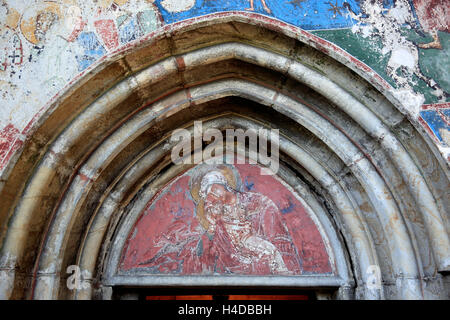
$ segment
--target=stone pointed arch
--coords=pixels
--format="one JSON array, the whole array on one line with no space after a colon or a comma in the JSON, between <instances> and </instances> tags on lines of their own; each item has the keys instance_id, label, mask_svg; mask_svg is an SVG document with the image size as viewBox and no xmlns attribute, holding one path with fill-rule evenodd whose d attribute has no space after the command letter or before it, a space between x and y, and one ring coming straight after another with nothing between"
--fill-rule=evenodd
<instances>
[{"instance_id":1,"label":"stone pointed arch","mask_svg":"<svg viewBox=\"0 0 450 320\"><path fill-rule=\"evenodd\" d=\"M340 278L333 286L361 298L437 298L442 290L442 273L450 269L450 249L448 233L448 167L428 137L390 94L389 87L368 69L341 51L298 29L262 16L239 13L227 13L174 24L101 60L61 94L31 127L28 140L4 173L0 207L1 243L0 266L2 273L0 296L7 298L93 298L97 289L115 285L108 279L111 258L117 251L111 244L117 243L123 222L136 216L147 199L181 170L171 164L169 152L164 143L175 128L189 128L194 120L202 120L214 126L237 128L264 127L281 129L281 175L309 204L327 226L336 254ZM65 285L68 265L81 265L87 287L71 293ZM379 266L382 278L381 289L370 287L368 267ZM319 287L319 282L308 285Z\"/></svg>"}]
</instances>

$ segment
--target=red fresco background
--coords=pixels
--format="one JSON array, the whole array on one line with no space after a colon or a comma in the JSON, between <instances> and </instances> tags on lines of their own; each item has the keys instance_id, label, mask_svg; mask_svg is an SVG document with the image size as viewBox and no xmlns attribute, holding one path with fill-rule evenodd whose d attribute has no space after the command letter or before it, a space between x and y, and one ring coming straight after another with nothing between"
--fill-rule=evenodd
<instances>
[{"instance_id":1,"label":"red fresco background","mask_svg":"<svg viewBox=\"0 0 450 320\"><path fill-rule=\"evenodd\" d=\"M159 274L203 274L201 267L185 266L191 259L185 259L184 265L181 269L179 260L183 258L176 254L169 256L173 263L166 263L162 266L154 267L148 262L162 249L156 245L161 238L170 234L172 244L183 241L177 238L177 233L171 232L176 229L189 232L201 228L198 221L195 217L195 204L191 197L189 186L190 174L194 168L173 181L149 202L131 232L123 250L120 266L121 271L138 271L144 268L144 273ZM279 216L282 222L287 228L300 263L300 271L295 274L324 274L332 272L330 260L320 233L317 227L300 202L282 183L272 176L260 176L260 166L246 164L240 165L235 165L242 180L242 188L244 192L259 193L271 199L277 207ZM208 240L203 234L203 241ZM263 271L256 274L262 275ZM194 248L189 252L195 252ZM187 272L183 270L192 270Z\"/></svg>"}]
</instances>

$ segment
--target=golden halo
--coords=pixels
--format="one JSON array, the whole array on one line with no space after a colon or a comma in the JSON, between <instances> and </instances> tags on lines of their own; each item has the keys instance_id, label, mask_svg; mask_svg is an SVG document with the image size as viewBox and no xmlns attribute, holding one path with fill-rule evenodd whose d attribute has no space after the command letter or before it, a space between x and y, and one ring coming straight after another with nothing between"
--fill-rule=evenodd
<instances>
[{"instance_id":1,"label":"golden halo","mask_svg":"<svg viewBox=\"0 0 450 320\"><path fill-rule=\"evenodd\" d=\"M45 12L49 12L53 13L58 16L58 19L61 19L62 15L61 10L61 5L55 2L46 1L46 2L36 4L31 6L26 9L21 18L20 27L22 33L27 40L35 45L40 41L36 38L35 34L37 18L38 15Z\"/></svg>"}]
</instances>

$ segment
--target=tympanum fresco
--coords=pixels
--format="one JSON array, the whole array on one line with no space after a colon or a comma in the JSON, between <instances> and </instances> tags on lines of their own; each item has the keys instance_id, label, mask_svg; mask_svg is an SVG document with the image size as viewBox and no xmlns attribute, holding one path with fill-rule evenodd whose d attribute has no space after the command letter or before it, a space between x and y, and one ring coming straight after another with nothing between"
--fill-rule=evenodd
<instances>
[{"instance_id":1,"label":"tympanum fresco","mask_svg":"<svg viewBox=\"0 0 450 320\"><path fill-rule=\"evenodd\" d=\"M332 265L325 244L318 227L297 196L280 180L272 176L261 176L257 165L243 164L239 165L200 165L183 174L163 189L148 205L132 231L123 252L121 271L141 272L153 274L175 274L192 275L196 274L283 275L322 274L332 273Z\"/></svg>"}]
</instances>

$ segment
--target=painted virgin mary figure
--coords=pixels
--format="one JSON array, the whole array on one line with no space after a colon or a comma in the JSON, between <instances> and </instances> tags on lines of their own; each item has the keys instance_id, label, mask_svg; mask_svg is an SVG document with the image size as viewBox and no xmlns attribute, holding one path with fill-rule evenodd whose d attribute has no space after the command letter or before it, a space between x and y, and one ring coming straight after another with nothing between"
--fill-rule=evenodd
<instances>
[{"instance_id":1,"label":"painted virgin mary figure","mask_svg":"<svg viewBox=\"0 0 450 320\"><path fill-rule=\"evenodd\" d=\"M173 223L156 245L161 248L155 256L144 263L147 267L162 265L171 266L168 271L172 270L184 274L209 274L213 273L226 274L269 275L273 274L284 275L301 273L299 260L289 233L280 216L279 210L272 200L261 194L253 192L244 192L240 190L240 179L237 171L234 167L225 165L201 166L196 169L190 180L190 191L196 206L196 211L192 221L178 221Z\"/></svg>"}]
</instances>

